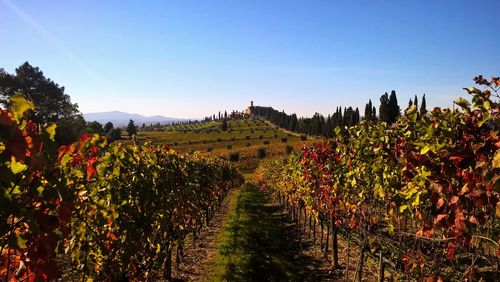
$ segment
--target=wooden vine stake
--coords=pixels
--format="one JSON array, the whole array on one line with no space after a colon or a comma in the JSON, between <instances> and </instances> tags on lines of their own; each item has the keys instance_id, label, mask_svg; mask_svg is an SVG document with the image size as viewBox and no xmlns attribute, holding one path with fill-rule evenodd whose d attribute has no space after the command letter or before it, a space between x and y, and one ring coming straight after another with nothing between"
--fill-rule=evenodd
<instances>
[{"instance_id":1,"label":"wooden vine stake","mask_svg":"<svg viewBox=\"0 0 500 282\"><path fill-rule=\"evenodd\" d=\"M347 281L349 280L349 276L350 258L350 232L348 233L347 242L347 255L346 270L346 274L345 272L346 277L345 280Z\"/></svg>"},{"instance_id":2,"label":"wooden vine stake","mask_svg":"<svg viewBox=\"0 0 500 282\"><path fill-rule=\"evenodd\" d=\"M170 242L168 242L166 248L166 254L164 266L164 271L163 276L167 281L171 281L172 277L172 248Z\"/></svg>"},{"instance_id":3,"label":"wooden vine stake","mask_svg":"<svg viewBox=\"0 0 500 282\"><path fill-rule=\"evenodd\" d=\"M338 246L337 229L335 225L334 219L333 215L330 215L330 219L332 238L332 270L339 268L338 257Z\"/></svg>"},{"instance_id":4,"label":"wooden vine stake","mask_svg":"<svg viewBox=\"0 0 500 282\"><path fill-rule=\"evenodd\" d=\"M362 245L360 252L360 254L357 267L356 269L355 278L354 280L360 282L362 281L362 272L364 263L365 255L366 243L367 245L366 240L365 240Z\"/></svg>"},{"instance_id":5,"label":"wooden vine stake","mask_svg":"<svg viewBox=\"0 0 500 282\"><path fill-rule=\"evenodd\" d=\"M379 255L379 282L383 282L384 280L384 269L383 254L382 250L380 250Z\"/></svg>"}]
</instances>

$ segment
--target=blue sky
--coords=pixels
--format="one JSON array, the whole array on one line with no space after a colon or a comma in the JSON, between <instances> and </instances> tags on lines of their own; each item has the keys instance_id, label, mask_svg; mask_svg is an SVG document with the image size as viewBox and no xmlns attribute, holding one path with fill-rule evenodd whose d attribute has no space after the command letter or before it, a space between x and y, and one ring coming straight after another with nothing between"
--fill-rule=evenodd
<instances>
[{"instance_id":1,"label":"blue sky","mask_svg":"<svg viewBox=\"0 0 500 282\"><path fill-rule=\"evenodd\" d=\"M41 68L46 75L63 86L82 112L118 110L149 115L161 114L168 116L191 118L202 117L222 110L244 109L252 99L258 105L267 105L308 116L318 112L325 114L334 112L337 106L356 106L362 109L370 97L378 108L378 99L385 92L395 89L401 106L406 106L410 97L425 94L429 106L450 106L453 98L466 95L460 88L473 85L472 79L476 74L500 75L499 1L465 0L441 1L310 1L274 0L154 1L0 0L0 67L11 73L25 61Z\"/></svg>"}]
</instances>

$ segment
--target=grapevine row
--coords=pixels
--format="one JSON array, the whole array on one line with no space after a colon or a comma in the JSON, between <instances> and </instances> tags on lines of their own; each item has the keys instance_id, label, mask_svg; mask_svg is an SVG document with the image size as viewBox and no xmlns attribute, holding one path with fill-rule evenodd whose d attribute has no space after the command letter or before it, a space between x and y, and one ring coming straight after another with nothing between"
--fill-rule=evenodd
<instances>
[{"instance_id":1,"label":"grapevine row","mask_svg":"<svg viewBox=\"0 0 500 282\"><path fill-rule=\"evenodd\" d=\"M182 155L164 146L109 143L103 137L85 135L76 143L58 148L54 141L56 126L52 125L39 126L28 119L30 111L34 109L34 105L20 96L14 96L11 110L0 110L0 265L0 281L33 281L54 279L58 277L103 280L150 279L163 270L164 277L169 278L171 269L171 255L173 247L182 248L184 238L190 233L194 233L208 220L229 189L241 184L241 176L231 164L220 159L200 156L196 154Z\"/></svg>"},{"instance_id":2,"label":"grapevine row","mask_svg":"<svg viewBox=\"0 0 500 282\"><path fill-rule=\"evenodd\" d=\"M303 148L302 153L262 163L256 172L256 177L262 187L275 191L290 206L300 210L304 209L317 220L327 221L332 231L332 268L338 268L337 232L341 230L357 236L361 249L361 261L365 249L389 257L397 271L423 279L444 276L457 279L477 275L481 272L498 272L500 235L500 137L498 131L500 127L500 109L497 101L500 79L494 78L489 81L480 76L474 79L486 89L466 88L467 92L472 95L472 103L460 98L455 101L461 110L436 109L420 117L415 106L410 107L396 123L389 125L383 122L365 121L347 129L336 128L334 137L326 142ZM453 277L458 272L464 276Z\"/></svg>"}]
</instances>

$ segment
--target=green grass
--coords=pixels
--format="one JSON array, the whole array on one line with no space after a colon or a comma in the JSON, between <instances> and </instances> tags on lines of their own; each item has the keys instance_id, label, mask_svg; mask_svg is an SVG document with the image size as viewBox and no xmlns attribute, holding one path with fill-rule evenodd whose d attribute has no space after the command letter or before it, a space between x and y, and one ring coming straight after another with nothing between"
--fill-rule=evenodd
<instances>
[{"instance_id":1,"label":"green grass","mask_svg":"<svg viewBox=\"0 0 500 282\"><path fill-rule=\"evenodd\" d=\"M209 268L207 280L213 281L301 281L313 278L307 272L305 258L299 255L298 242L291 239L291 235L294 231L294 225L288 224L283 214L279 213L278 207L269 203L269 196L251 184L247 181L230 201L230 216L218 239L218 252Z\"/></svg>"}]
</instances>

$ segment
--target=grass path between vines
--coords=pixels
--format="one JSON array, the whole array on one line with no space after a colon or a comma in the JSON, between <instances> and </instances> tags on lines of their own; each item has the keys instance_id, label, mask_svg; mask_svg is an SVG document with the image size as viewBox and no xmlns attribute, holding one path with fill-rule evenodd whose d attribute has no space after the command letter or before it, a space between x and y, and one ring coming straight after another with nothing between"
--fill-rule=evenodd
<instances>
[{"instance_id":1,"label":"grass path between vines","mask_svg":"<svg viewBox=\"0 0 500 282\"><path fill-rule=\"evenodd\" d=\"M297 232L295 224L291 223L276 204L272 202L269 195L259 190L248 181L237 191L229 204L229 216L217 240L217 253L206 269L204 281L326 281L327 274L318 259L307 255L301 251L304 247Z\"/></svg>"}]
</instances>

